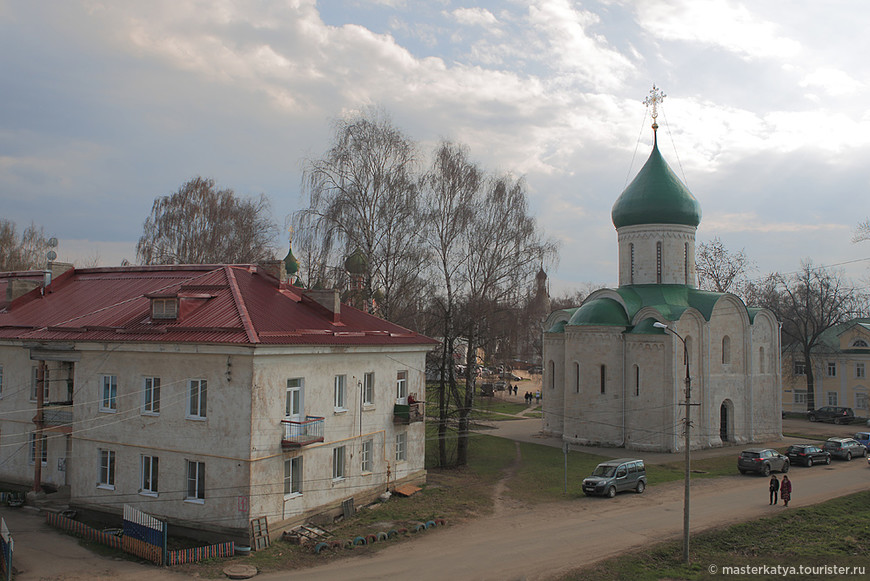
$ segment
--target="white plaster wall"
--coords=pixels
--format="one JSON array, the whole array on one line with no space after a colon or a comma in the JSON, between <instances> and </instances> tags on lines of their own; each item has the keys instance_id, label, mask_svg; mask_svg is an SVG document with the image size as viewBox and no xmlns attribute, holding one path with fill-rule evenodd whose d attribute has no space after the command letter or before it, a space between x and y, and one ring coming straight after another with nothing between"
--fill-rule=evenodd
<instances>
[{"instance_id":1,"label":"white plaster wall","mask_svg":"<svg viewBox=\"0 0 870 581\"><path fill-rule=\"evenodd\" d=\"M544 333L543 345L542 396L543 429L545 433L561 436L564 429L564 407L566 403L566 377L570 377L570 370L566 373L566 361L565 357L566 337L565 333Z\"/></svg>"},{"instance_id":2,"label":"white plaster wall","mask_svg":"<svg viewBox=\"0 0 870 581\"><path fill-rule=\"evenodd\" d=\"M618 230L619 278L619 285L642 284L687 284L692 287L696 287L695 250L695 236L696 228L688 226L678 225L656 224L658 225L644 225L626 226ZM657 242L662 242L662 281L657 280ZM634 244L634 274L632 278L631 244ZM686 275L686 244L688 244L688 281Z\"/></svg>"}]
</instances>

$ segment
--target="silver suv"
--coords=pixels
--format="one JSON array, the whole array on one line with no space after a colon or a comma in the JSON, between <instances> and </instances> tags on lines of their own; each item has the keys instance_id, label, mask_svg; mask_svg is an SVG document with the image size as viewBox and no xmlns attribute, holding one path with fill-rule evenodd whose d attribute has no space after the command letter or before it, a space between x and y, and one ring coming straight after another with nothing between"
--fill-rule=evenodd
<instances>
[{"instance_id":1,"label":"silver suv","mask_svg":"<svg viewBox=\"0 0 870 581\"><path fill-rule=\"evenodd\" d=\"M861 457L865 456L867 449L856 440L851 438L829 438L822 446L824 450L829 452L834 457L841 458L848 461L855 457Z\"/></svg>"},{"instance_id":2,"label":"silver suv","mask_svg":"<svg viewBox=\"0 0 870 581\"><path fill-rule=\"evenodd\" d=\"M604 462L598 465L590 477L585 478L582 483L583 492L587 495L600 495L612 498L619 492L633 490L637 493L643 493L647 483L644 461L639 459L622 458Z\"/></svg>"}]
</instances>

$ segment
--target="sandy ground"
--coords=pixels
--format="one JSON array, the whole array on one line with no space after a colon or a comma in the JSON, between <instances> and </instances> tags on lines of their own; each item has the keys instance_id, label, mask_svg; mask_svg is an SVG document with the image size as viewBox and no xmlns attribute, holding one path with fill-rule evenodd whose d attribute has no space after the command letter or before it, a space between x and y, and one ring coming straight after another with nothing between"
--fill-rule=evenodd
<instances>
[{"instance_id":1,"label":"sandy ground","mask_svg":"<svg viewBox=\"0 0 870 581\"><path fill-rule=\"evenodd\" d=\"M369 580L413 578L417 580L544 580L605 558L682 534L683 512L683 483L677 482L651 487L643 494L624 493L613 499L587 498L527 507L503 496L503 482L496 489L496 509L492 515L471 522L432 529L410 543L396 544L371 555L357 556L302 571L258 575L256 579L279 580L304 577L307 581L344 579ZM693 532L742 521L868 489L870 470L864 458L848 462L836 461L829 466L793 467L789 474L795 486L790 508L768 506L767 479L752 475L693 481L691 496L691 527ZM190 579L185 575L124 560L99 556L80 546L76 540L45 525L43 516L26 506L21 509L0 509L15 539L14 567L17 581L105 581L117 579L137 581ZM561 446L557 439L540 437L541 419L522 419L494 423L489 433L514 440ZM784 420L784 433L817 434L820 440L832 435L850 435L866 426L837 426L798 420ZM521 381L517 397L500 393L495 397L521 402L524 391L532 391L532 381ZM682 454L640 454L650 461L681 460ZM693 453L695 457L724 453L720 449ZM619 449L597 449L599 454L620 455ZM782 446L800 439L788 438L768 445Z\"/></svg>"}]
</instances>

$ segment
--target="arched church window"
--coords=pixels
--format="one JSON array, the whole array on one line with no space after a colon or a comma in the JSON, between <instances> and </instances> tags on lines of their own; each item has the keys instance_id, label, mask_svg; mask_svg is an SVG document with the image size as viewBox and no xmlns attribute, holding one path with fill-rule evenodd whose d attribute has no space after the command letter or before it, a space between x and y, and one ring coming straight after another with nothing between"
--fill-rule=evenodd
<instances>
[{"instance_id":1,"label":"arched church window","mask_svg":"<svg viewBox=\"0 0 870 581\"><path fill-rule=\"evenodd\" d=\"M635 261L634 248L634 244L630 242L629 246L630 258L630 284L634 284Z\"/></svg>"},{"instance_id":2,"label":"arched church window","mask_svg":"<svg viewBox=\"0 0 870 581\"><path fill-rule=\"evenodd\" d=\"M574 365L575 393L580 393L580 364L577 362L575 362Z\"/></svg>"},{"instance_id":3,"label":"arched church window","mask_svg":"<svg viewBox=\"0 0 870 581\"><path fill-rule=\"evenodd\" d=\"M722 340L722 364L730 364L730 337L726 335Z\"/></svg>"},{"instance_id":4,"label":"arched church window","mask_svg":"<svg viewBox=\"0 0 870 581\"><path fill-rule=\"evenodd\" d=\"M685 242L684 249L684 284L689 285L689 244Z\"/></svg>"},{"instance_id":5,"label":"arched church window","mask_svg":"<svg viewBox=\"0 0 870 581\"><path fill-rule=\"evenodd\" d=\"M660 284L662 283L662 242L660 241L656 243L657 266L657 283Z\"/></svg>"},{"instance_id":6,"label":"arched church window","mask_svg":"<svg viewBox=\"0 0 870 581\"><path fill-rule=\"evenodd\" d=\"M600 393L603 394L606 392L606 366L601 364L600 369Z\"/></svg>"},{"instance_id":7,"label":"arched church window","mask_svg":"<svg viewBox=\"0 0 870 581\"><path fill-rule=\"evenodd\" d=\"M551 360L548 365L549 375L549 381L551 389L555 389L555 366L554 361Z\"/></svg>"},{"instance_id":8,"label":"arched church window","mask_svg":"<svg viewBox=\"0 0 870 581\"><path fill-rule=\"evenodd\" d=\"M686 335L685 340L685 346L683 360L683 365L689 365L690 354L692 350L692 338L690 335Z\"/></svg>"},{"instance_id":9,"label":"arched church window","mask_svg":"<svg viewBox=\"0 0 870 581\"><path fill-rule=\"evenodd\" d=\"M765 351L763 345L759 349L759 373L766 373L765 366L766 362L765 361Z\"/></svg>"},{"instance_id":10,"label":"arched church window","mask_svg":"<svg viewBox=\"0 0 870 581\"><path fill-rule=\"evenodd\" d=\"M634 380L635 396L639 396L640 376L640 371L638 365L633 365L634 375Z\"/></svg>"}]
</instances>

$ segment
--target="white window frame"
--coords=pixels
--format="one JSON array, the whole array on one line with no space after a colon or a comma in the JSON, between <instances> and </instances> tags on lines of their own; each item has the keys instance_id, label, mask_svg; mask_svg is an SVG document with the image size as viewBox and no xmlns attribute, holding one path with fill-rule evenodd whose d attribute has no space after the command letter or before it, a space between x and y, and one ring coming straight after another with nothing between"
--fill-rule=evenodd
<instances>
[{"instance_id":1,"label":"white window frame","mask_svg":"<svg viewBox=\"0 0 870 581\"><path fill-rule=\"evenodd\" d=\"M397 370L396 389L396 403L404 405L407 404L408 398L408 370Z\"/></svg>"},{"instance_id":2,"label":"white window frame","mask_svg":"<svg viewBox=\"0 0 870 581\"><path fill-rule=\"evenodd\" d=\"M140 488L139 493L145 496L150 496L157 497L159 489L159 457L155 456L142 455L140 458Z\"/></svg>"},{"instance_id":3,"label":"white window frame","mask_svg":"<svg viewBox=\"0 0 870 581\"><path fill-rule=\"evenodd\" d=\"M834 391L830 391L826 393L826 400L828 406L839 406L838 399L838 392Z\"/></svg>"},{"instance_id":4,"label":"white window frame","mask_svg":"<svg viewBox=\"0 0 870 581\"><path fill-rule=\"evenodd\" d=\"M185 466L186 470L186 484L184 501L189 503L204 504L205 500L205 462L193 461L188 459Z\"/></svg>"},{"instance_id":5,"label":"white window frame","mask_svg":"<svg viewBox=\"0 0 870 581\"><path fill-rule=\"evenodd\" d=\"M146 415L159 415L160 409L160 386L161 382L160 377L147 376L143 378L143 388L142 413Z\"/></svg>"},{"instance_id":6,"label":"white window frame","mask_svg":"<svg viewBox=\"0 0 870 581\"><path fill-rule=\"evenodd\" d=\"M202 420L207 419L207 379L190 379L188 382L188 394L187 419Z\"/></svg>"},{"instance_id":7,"label":"white window frame","mask_svg":"<svg viewBox=\"0 0 870 581\"><path fill-rule=\"evenodd\" d=\"M29 465L35 465L36 451L36 433L32 431L29 435L30 450L29 453ZM42 443L41 456L41 462L42 466L47 466L48 462L47 447L47 437L45 433L43 433L41 439Z\"/></svg>"},{"instance_id":8,"label":"white window frame","mask_svg":"<svg viewBox=\"0 0 870 581\"><path fill-rule=\"evenodd\" d=\"M30 397L29 401L34 402L38 401L37 398L37 392L39 380L38 381L39 366L32 366L31 384ZM43 389L43 401L48 403L49 399L50 390L49 375L49 369L47 365L44 370Z\"/></svg>"},{"instance_id":9,"label":"white window frame","mask_svg":"<svg viewBox=\"0 0 870 581\"><path fill-rule=\"evenodd\" d=\"M332 481L338 481L346 479L346 446L338 446L333 449L332 476Z\"/></svg>"},{"instance_id":10,"label":"white window frame","mask_svg":"<svg viewBox=\"0 0 870 581\"><path fill-rule=\"evenodd\" d=\"M800 361L794 360L794 375L799 376L806 375L806 361Z\"/></svg>"},{"instance_id":11,"label":"white window frame","mask_svg":"<svg viewBox=\"0 0 870 581\"><path fill-rule=\"evenodd\" d=\"M856 378L862 379L866 377L866 368L865 363L859 361L856 365ZM2 369L0 369L0 375L2 375Z\"/></svg>"},{"instance_id":12,"label":"white window frame","mask_svg":"<svg viewBox=\"0 0 870 581\"><path fill-rule=\"evenodd\" d=\"M346 379L346 375L336 375L334 379L334 412L343 412L347 411L347 400Z\"/></svg>"},{"instance_id":13,"label":"white window frame","mask_svg":"<svg viewBox=\"0 0 870 581\"><path fill-rule=\"evenodd\" d=\"M793 395L793 402L796 404L807 404L807 390L794 390Z\"/></svg>"},{"instance_id":14,"label":"white window frame","mask_svg":"<svg viewBox=\"0 0 870 581\"><path fill-rule=\"evenodd\" d=\"M863 410L868 410L868 400L870 400L867 393L859 391L855 393L855 405L856 409Z\"/></svg>"},{"instance_id":15,"label":"white window frame","mask_svg":"<svg viewBox=\"0 0 870 581\"><path fill-rule=\"evenodd\" d=\"M151 298L152 314L152 319L167 320L174 320L178 318L179 305L177 298Z\"/></svg>"},{"instance_id":16,"label":"white window frame","mask_svg":"<svg viewBox=\"0 0 870 581\"><path fill-rule=\"evenodd\" d=\"M106 374L101 376L100 385L100 399L99 412L117 413L117 375Z\"/></svg>"},{"instance_id":17,"label":"white window frame","mask_svg":"<svg viewBox=\"0 0 870 581\"><path fill-rule=\"evenodd\" d=\"M361 458L361 473L371 473L373 464L373 440L371 439L362 442L360 458Z\"/></svg>"},{"instance_id":18,"label":"white window frame","mask_svg":"<svg viewBox=\"0 0 870 581\"><path fill-rule=\"evenodd\" d=\"M403 431L396 434L395 445L395 458L396 462L402 462L407 460L407 432Z\"/></svg>"},{"instance_id":19,"label":"white window frame","mask_svg":"<svg viewBox=\"0 0 870 581\"><path fill-rule=\"evenodd\" d=\"M370 406L374 405L375 401L375 372L365 372L363 379L363 405Z\"/></svg>"},{"instance_id":20,"label":"white window frame","mask_svg":"<svg viewBox=\"0 0 870 581\"><path fill-rule=\"evenodd\" d=\"M826 375L829 377L836 377L837 373L837 367L836 362L829 361L828 363L827 361L827 370Z\"/></svg>"},{"instance_id":21,"label":"white window frame","mask_svg":"<svg viewBox=\"0 0 870 581\"><path fill-rule=\"evenodd\" d=\"M97 484L98 488L110 490L115 490L116 460L116 454L114 450L99 448L99 466Z\"/></svg>"},{"instance_id":22,"label":"white window frame","mask_svg":"<svg viewBox=\"0 0 870 581\"><path fill-rule=\"evenodd\" d=\"M291 378L287 380L287 385L285 393L285 418L295 421L300 421L302 417L304 408L304 390L302 378Z\"/></svg>"},{"instance_id":23,"label":"white window frame","mask_svg":"<svg viewBox=\"0 0 870 581\"><path fill-rule=\"evenodd\" d=\"M284 464L284 494L285 498L301 496L302 492L302 484L303 456L296 456L294 457L285 459Z\"/></svg>"}]
</instances>

